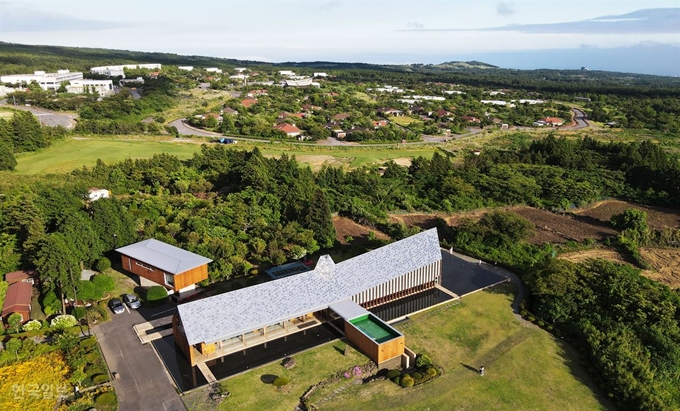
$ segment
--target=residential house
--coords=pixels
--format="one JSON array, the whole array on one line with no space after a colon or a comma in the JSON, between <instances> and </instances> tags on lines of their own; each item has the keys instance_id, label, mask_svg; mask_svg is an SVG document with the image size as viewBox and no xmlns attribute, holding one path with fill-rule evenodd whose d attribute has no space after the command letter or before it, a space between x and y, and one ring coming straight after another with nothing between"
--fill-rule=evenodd
<instances>
[{"instance_id":1,"label":"residential house","mask_svg":"<svg viewBox=\"0 0 680 411\"><path fill-rule=\"evenodd\" d=\"M239 113L238 111L229 107L224 107L222 110L222 114L233 115L238 115Z\"/></svg>"},{"instance_id":2,"label":"residential house","mask_svg":"<svg viewBox=\"0 0 680 411\"><path fill-rule=\"evenodd\" d=\"M481 121L480 119L473 116L461 116L461 119L467 122L472 123L481 123Z\"/></svg>"},{"instance_id":3,"label":"residential house","mask_svg":"<svg viewBox=\"0 0 680 411\"><path fill-rule=\"evenodd\" d=\"M306 105L302 105L302 109L307 112L312 112L324 110L323 109L322 107L309 104L304 104Z\"/></svg>"},{"instance_id":4,"label":"residential house","mask_svg":"<svg viewBox=\"0 0 680 411\"><path fill-rule=\"evenodd\" d=\"M110 194L109 190L105 189L91 188L88 191L88 199L90 202L100 200L98 199L105 198L109 198Z\"/></svg>"},{"instance_id":5,"label":"residential house","mask_svg":"<svg viewBox=\"0 0 680 411\"><path fill-rule=\"evenodd\" d=\"M35 278L38 273L34 270L27 270L25 271L18 271L7 273L5 276L5 281L10 285L17 282L26 282L34 284Z\"/></svg>"},{"instance_id":6,"label":"residential house","mask_svg":"<svg viewBox=\"0 0 680 411\"><path fill-rule=\"evenodd\" d=\"M337 121L342 121L347 119L352 116L351 115L350 113L339 113L332 116L331 119Z\"/></svg>"},{"instance_id":7,"label":"residential house","mask_svg":"<svg viewBox=\"0 0 680 411\"><path fill-rule=\"evenodd\" d=\"M384 126L387 126L388 122L387 120L380 120L376 121L372 121L374 128L377 129Z\"/></svg>"},{"instance_id":8,"label":"residential house","mask_svg":"<svg viewBox=\"0 0 680 411\"><path fill-rule=\"evenodd\" d=\"M391 108L381 108L377 110L377 113L386 116L402 116L404 115L403 111L397 109Z\"/></svg>"},{"instance_id":9,"label":"residential house","mask_svg":"<svg viewBox=\"0 0 680 411\"><path fill-rule=\"evenodd\" d=\"M336 129L332 131L333 138L334 137L338 139L342 139L346 137L347 135L347 134L344 130L340 129Z\"/></svg>"},{"instance_id":10,"label":"residential house","mask_svg":"<svg viewBox=\"0 0 680 411\"><path fill-rule=\"evenodd\" d=\"M13 313L17 313L21 315L21 323L24 323L30 320L31 306L31 299L33 287L31 282L17 281L9 285L6 292L5 299L3 304L1 317L5 320Z\"/></svg>"},{"instance_id":11,"label":"residential house","mask_svg":"<svg viewBox=\"0 0 680 411\"><path fill-rule=\"evenodd\" d=\"M266 95L268 95L268 91L265 89L255 89L257 90L252 90L247 93L247 96L250 97L256 97Z\"/></svg>"},{"instance_id":12,"label":"residential house","mask_svg":"<svg viewBox=\"0 0 680 411\"><path fill-rule=\"evenodd\" d=\"M249 108L253 105L257 103L258 100L254 98L249 97L244 99L240 102L244 107Z\"/></svg>"},{"instance_id":13,"label":"residential house","mask_svg":"<svg viewBox=\"0 0 680 411\"><path fill-rule=\"evenodd\" d=\"M145 286L161 285L167 289L170 294L180 295L196 288L195 284L208 278L208 271L207 266L212 260L154 239L149 239L116 249L121 256L122 267L126 270L139 276L140 285Z\"/></svg>"},{"instance_id":14,"label":"residential house","mask_svg":"<svg viewBox=\"0 0 680 411\"><path fill-rule=\"evenodd\" d=\"M222 70L218 68L214 67L209 67L211 68L205 68L206 72L221 73L222 73Z\"/></svg>"},{"instance_id":15,"label":"residential house","mask_svg":"<svg viewBox=\"0 0 680 411\"><path fill-rule=\"evenodd\" d=\"M209 118L214 118L218 123L219 125L223 119L221 115L217 113L211 113L206 113L201 116L202 121L203 120L207 120Z\"/></svg>"},{"instance_id":16,"label":"residential house","mask_svg":"<svg viewBox=\"0 0 680 411\"><path fill-rule=\"evenodd\" d=\"M294 124L283 123L272 127L276 130L278 130L284 133L289 137L297 137L301 135L302 131L295 126Z\"/></svg>"},{"instance_id":17,"label":"residential house","mask_svg":"<svg viewBox=\"0 0 680 411\"><path fill-rule=\"evenodd\" d=\"M552 126L554 127L563 125L565 121L559 118L552 117L548 117L542 120L542 121L546 123L547 125Z\"/></svg>"}]
</instances>

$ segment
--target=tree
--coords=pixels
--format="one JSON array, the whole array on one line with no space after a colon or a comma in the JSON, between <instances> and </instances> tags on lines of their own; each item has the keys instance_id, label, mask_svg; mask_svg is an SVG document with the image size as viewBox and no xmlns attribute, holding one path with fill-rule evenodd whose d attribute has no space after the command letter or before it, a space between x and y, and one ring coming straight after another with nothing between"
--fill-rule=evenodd
<instances>
[{"instance_id":1,"label":"tree","mask_svg":"<svg viewBox=\"0 0 680 411\"><path fill-rule=\"evenodd\" d=\"M39 242L37 256L34 264L44 284L53 289L58 290L61 296L62 306L62 313L66 311L64 300L66 293L73 290L76 284L74 279L79 279L80 267L80 260L79 256L62 233L53 233L46 236Z\"/></svg>"},{"instance_id":2,"label":"tree","mask_svg":"<svg viewBox=\"0 0 680 411\"><path fill-rule=\"evenodd\" d=\"M25 111L19 111L14 114L11 122L14 132L14 146L15 152L35 151L39 148L46 147L48 144L42 131L40 123L36 117L31 112Z\"/></svg>"},{"instance_id":3,"label":"tree","mask_svg":"<svg viewBox=\"0 0 680 411\"><path fill-rule=\"evenodd\" d=\"M12 171L16 168L17 162L15 156L14 156L12 147L8 144L1 140L0 141L0 171Z\"/></svg>"},{"instance_id":4,"label":"tree","mask_svg":"<svg viewBox=\"0 0 680 411\"><path fill-rule=\"evenodd\" d=\"M329 248L333 247L336 237L336 232L331 219L331 213L330 208L323 191L320 189L316 189L313 195L307 215L306 220L306 227L314 232L314 237L321 248Z\"/></svg>"},{"instance_id":5,"label":"tree","mask_svg":"<svg viewBox=\"0 0 680 411\"><path fill-rule=\"evenodd\" d=\"M15 333L19 332L23 318L21 314L17 313L13 313L8 317L7 321L9 326L13 329Z\"/></svg>"},{"instance_id":6,"label":"tree","mask_svg":"<svg viewBox=\"0 0 680 411\"><path fill-rule=\"evenodd\" d=\"M16 353L15 354L18 361L18 352L21 348L22 347L22 343L20 339L16 338L11 338L6 344L5 346L8 351Z\"/></svg>"}]
</instances>

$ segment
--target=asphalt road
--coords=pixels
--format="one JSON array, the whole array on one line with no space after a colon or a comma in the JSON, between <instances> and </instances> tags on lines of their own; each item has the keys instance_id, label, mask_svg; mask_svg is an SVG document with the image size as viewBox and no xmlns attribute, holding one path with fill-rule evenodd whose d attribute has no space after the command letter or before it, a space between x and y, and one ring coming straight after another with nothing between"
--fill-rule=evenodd
<instances>
[{"instance_id":1,"label":"asphalt road","mask_svg":"<svg viewBox=\"0 0 680 411\"><path fill-rule=\"evenodd\" d=\"M576 125L572 127L569 127L569 129L580 129L584 128L589 127L589 123L586 121L587 117L586 113L581 110L576 108L572 108L572 110L574 114L574 120L576 123Z\"/></svg>"},{"instance_id":2,"label":"asphalt road","mask_svg":"<svg viewBox=\"0 0 680 411\"><path fill-rule=\"evenodd\" d=\"M185 124L185 119L177 119L179 120L172 121L169 125L176 127L180 135L190 135L210 137L225 137L221 134L207 131L194 128L189 126Z\"/></svg>"},{"instance_id":3,"label":"asphalt road","mask_svg":"<svg viewBox=\"0 0 680 411\"><path fill-rule=\"evenodd\" d=\"M79 116L72 114L68 114L61 112L57 112L41 108L21 106L12 106L10 107L19 110L28 111L34 114L44 126L56 127L57 126L62 126L68 129L71 129L75 127L75 119Z\"/></svg>"},{"instance_id":4,"label":"asphalt road","mask_svg":"<svg viewBox=\"0 0 680 411\"><path fill-rule=\"evenodd\" d=\"M112 314L112 320L97 326L93 329L97 337L110 370L119 374L120 378L112 381L118 397L120 410L169 411L187 411L176 391L164 367L159 360L150 344L142 345L133 329L133 325L171 314L175 307L168 304L156 310L149 310L142 307L139 311L126 309L125 313L117 315ZM171 312L161 312L170 308Z\"/></svg>"}]
</instances>

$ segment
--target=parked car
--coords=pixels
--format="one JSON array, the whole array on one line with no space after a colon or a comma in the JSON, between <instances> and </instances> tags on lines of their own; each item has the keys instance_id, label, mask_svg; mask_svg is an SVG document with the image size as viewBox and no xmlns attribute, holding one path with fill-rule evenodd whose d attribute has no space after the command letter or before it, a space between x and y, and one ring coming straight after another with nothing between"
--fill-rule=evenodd
<instances>
[{"instance_id":1,"label":"parked car","mask_svg":"<svg viewBox=\"0 0 680 411\"><path fill-rule=\"evenodd\" d=\"M132 294L127 294L123 296L123 301L127 304L129 308L134 309L138 309L141 305L141 303L139 299L136 295Z\"/></svg>"},{"instance_id":2,"label":"parked car","mask_svg":"<svg viewBox=\"0 0 680 411\"><path fill-rule=\"evenodd\" d=\"M111 310L112 310L114 314L120 314L124 313L125 309L123 304L119 299L115 298L109 301L109 306Z\"/></svg>"}]
</instances>

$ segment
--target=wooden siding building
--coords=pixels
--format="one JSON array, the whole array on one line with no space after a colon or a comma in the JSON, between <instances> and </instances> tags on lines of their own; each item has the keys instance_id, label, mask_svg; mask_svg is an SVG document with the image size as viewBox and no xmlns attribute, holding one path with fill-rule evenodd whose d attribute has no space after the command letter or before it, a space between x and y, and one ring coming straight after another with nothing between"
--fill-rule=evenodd
<instances>
[{"instance_id":1,"label":"wooden siding building","mask_svg":"<svg viewBox=\"0 0 680 411\"><path fill-rule=\"evenodd\" d=\"M154 239L150 239L115 250L121 254L121 261L124 269L140 277L140 284L144 286L153 285L162 285L172 293L180 293L194 289L196 283L208 278L208 270L207 266L212 260Z\"/></svg>"},{"instance_id":2,"label":"wooden siding building","mask_svg":"<svg viewBox=\"0 0 680 411\"><path fill-rule=\"evenodd\" d=\"M351 321L360 317L370 315L366 309L434 288L441 283L441 250L436 229L431 229L337 264L327 255L321 256L313 270L180 305L173 323L176 343L192 365L211 360L306 329L314 325L329 322L345 333L350 340L375 362L381 363L404 353L404 336L372 314L370 328L384 335L376 337Z\"/></svg>"}]
</instances>

